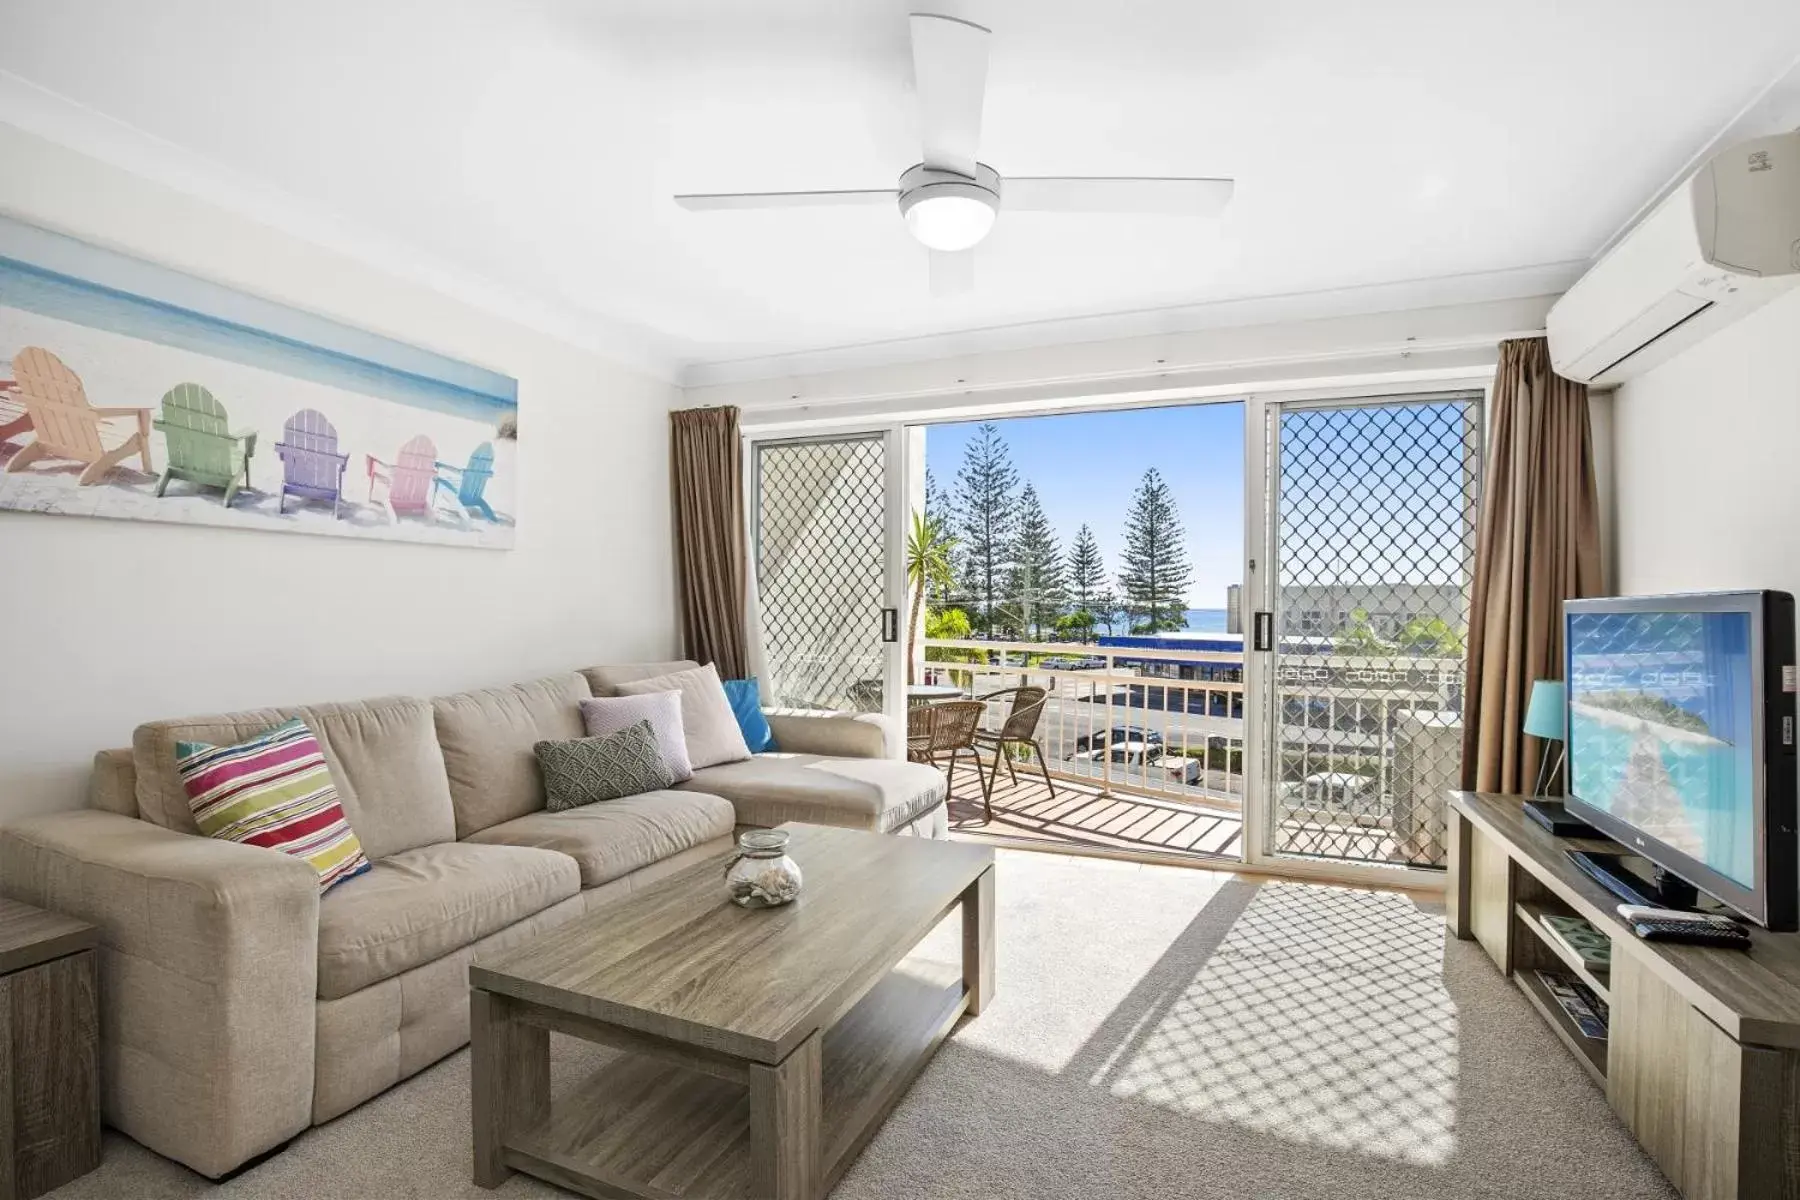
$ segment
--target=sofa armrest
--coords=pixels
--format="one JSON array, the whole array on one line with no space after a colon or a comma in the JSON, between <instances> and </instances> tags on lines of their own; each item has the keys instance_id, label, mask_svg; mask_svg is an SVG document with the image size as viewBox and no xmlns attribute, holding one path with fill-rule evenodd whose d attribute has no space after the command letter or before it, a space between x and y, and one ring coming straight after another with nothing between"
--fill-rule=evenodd
<instances>
[{"instance_id":1,"label":"sofa armrest","mask_svg":"<svg viewBox=\"0 0 1800 1200\"><path fill-rule=\"evenodd\" d=\"M858 713L843 711L768 708L764 710L777 746L781 751L849 758L901 758L902 747L889 720L880 714Z\"/></svg>"},{"instance_id":2,"label":"sofa armrest","mask_svg":"<svg viewBox=\"0 0 1800 1200\"><path fill-rule=\"evenodd\" d=\"M313 1084L319 888L317 872L303 860L256 847L181 833L118 814L88 810L23 819L0 831L0 891L13 898L86 920L101 929L100 990L103 1107L107 1121L150 1148L214 1178L309 1127Z\"/></svg>"}]
</instances>

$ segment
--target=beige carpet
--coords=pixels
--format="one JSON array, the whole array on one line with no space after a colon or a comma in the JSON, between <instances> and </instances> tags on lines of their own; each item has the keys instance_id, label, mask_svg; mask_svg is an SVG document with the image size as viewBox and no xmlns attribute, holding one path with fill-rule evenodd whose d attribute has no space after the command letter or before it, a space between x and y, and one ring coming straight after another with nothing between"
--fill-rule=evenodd
<instances>
[{"instance_id":1,"label":"beige carpet","mask_svg":"<svg viewBox=\"0 0 1800 1200\"><path fill-rule=\"evenodd\" d=\"M1247 880L1218 873L1002 851L999 873L998 998L985 1014L959 1028L834 1193L835 1197L1194 1197L1347 1200L1490 1200L1506 1197L1654 1200L1675 1195L1519 994L1474 947L1444 938L1441 914L1397 895ZM285 1151L219 1188L113 1134L102 1166L55 1197L427 1197L567 1195L518 1176L492 1194L470 1186L466 1051L294 1143ZM554 1047L560 1082L595 1061L595 1051L559 1037ZM955 962L956 930L942 928L920 953Z\"/></svg>"}]
</instances>

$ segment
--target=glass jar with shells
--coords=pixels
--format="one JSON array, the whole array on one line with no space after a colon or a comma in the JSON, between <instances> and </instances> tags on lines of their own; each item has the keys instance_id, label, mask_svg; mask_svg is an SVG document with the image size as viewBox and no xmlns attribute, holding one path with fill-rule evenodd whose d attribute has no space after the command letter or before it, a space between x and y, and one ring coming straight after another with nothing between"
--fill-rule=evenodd
<instances>
[{"instance_id":1,"label":"glass jar with shells","mask_svg":"<svg viewBox=\"0 0 1800 1200\"><path fill-rule=\"evenodd\" d=\"M768 908L788 904L797 897L802 887L802 875L799 867L788 854L789 833L784 830L749 830L740 835L737 848L727 866L726 883L730 897L734 903L746 908Z\"/></svg>"}]
</instances>

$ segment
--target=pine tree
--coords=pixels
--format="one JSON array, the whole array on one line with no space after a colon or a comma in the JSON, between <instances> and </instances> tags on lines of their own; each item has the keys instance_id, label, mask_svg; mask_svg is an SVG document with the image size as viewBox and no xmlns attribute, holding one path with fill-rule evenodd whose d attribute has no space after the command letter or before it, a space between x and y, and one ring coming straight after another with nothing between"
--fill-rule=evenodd
<instances>
[{"instance_id":1,"label":"pine tree","mask_svg":"<svg viewBox=\"0 0 1800 1200\"><path fill-rule=\"evenodd\" d=\"M1119 581L1136 631L1151 633L1185 628L1185 592L1190 583L1191 569L1184 544L1185 537L1172 494L1156 468L1147 470L1137 490L1127 520Z\"/></svg>"},{"instance_id":2,"label":"pine tree","mask_svg":"<svg viewBox=\"0 0 1800 1200\"><path fill-rule=\"evenodd\" d=\"M1011 568L1007 574L1006 603L1016 615L1016 623L1035 640L1042 640L1044 629L1053 629L1067 602L1062 556L1055 534L1044 511L1034 486L1027 482L1019 499Z\"/></svg>"},{"instance_id":3,"label":"pine tree","mask_svg":"<svg viewBox=\"0 0 1800 1200\"><path fill-rule=\"evenodd\" d=\"M1071 598L1076 608L1093 613L1106 584L1103 558L1089 524L1083 523L1078 530L1068 556L1068 575Z\"/></svg>"},{"instance_id":4,"label":"pine tree","mask_svg":"<svg viewBox=\"0 0 1800 1200\"><path fill-rule=\"evenodd\" d=\"M993 633L1004 584L1013 565L1012 554L1018 505L1018 477L1005 443L994 423L983 423L976 438L966 446L956 485L956 518L960 523L962 555L962 594L970 601L969 608L973 624L991 637Z\"/></svg>"},{"instance_id":5,"label":"pine tree","mask_svg":"<svg viewBox=\"0 0 1800 1200\"><path fill-rule=\"evenodd\" d=\"M1081 640L1092 641L1096 626L1106 620L1098 609L1101 596L1106 587L1104 564L1097 542L1089 525L1083 523L1079 528L1067 557L1067 571L1071 608L1067 621L1070 631Z\"/></svg>"},{"instance_id":6,"label":"pine tree","mask_svg":"<svg viewBox=\"0 0 1800 1200\"><path fill-rule=\"evenodd\" d=\"M945 577L932 576L928 581L926 596L930 606L935 609L946 609L952 604L955 587L955 565L963 557L957 532L961 529L961 523L957 519L951 497L938 482L934 474L928 466L925 473L924 516L955 544L952 553L952 571Z\"/></svg>"},{"instance_id":7,"label":"pine tree","mask_svg":"<svg viewBox=\"0 0 1800 1200\"><path fill-rule=\"evenodd\" d=\"M934 472L928 466L925 471L924 496L924 514L927 519L936 519L948 526L953 524L951 499L947 492L941 487Z\"/></svg>"}]
</instances>

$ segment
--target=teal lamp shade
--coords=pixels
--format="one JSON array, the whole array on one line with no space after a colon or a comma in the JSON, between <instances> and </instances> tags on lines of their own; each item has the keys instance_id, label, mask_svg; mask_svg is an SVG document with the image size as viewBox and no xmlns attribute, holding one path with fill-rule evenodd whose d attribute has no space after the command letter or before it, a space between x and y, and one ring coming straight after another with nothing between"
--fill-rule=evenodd
<instances>
[{"instance_id":1,"label":"teal lamp shade","mask_svg":"<svg viewBox=\"0 0 1800 1200\"><path fill-rule=\"evenodd\" d=\"M1523 726L1524 733L1546 740L1562 741L1565 735L1565 686L1560 680L1536 680L1533 685Z\"/></svg>"}]
</instances>

